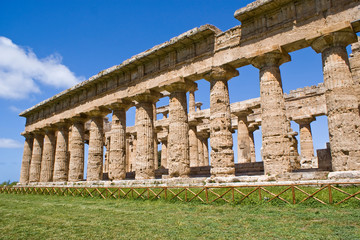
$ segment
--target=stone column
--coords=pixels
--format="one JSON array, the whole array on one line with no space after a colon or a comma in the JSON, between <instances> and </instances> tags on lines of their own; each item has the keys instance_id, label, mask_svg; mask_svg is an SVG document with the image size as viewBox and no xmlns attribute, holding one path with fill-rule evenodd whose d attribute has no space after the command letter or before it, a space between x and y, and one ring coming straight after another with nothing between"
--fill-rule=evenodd
<instances>
[{"instance_id":1,"label":"stone column","mask_svg":"<svg viewBox=\"0 0 360 240\"><path fill-rule=\"evenodd\" d=\"M136 157L135 178L140 180L143 179L151 179L155 178L154 153L155 153L154 144L154 108L153 110L154 104L153 103L157 101L160 96L158 93L152 92L149 92L135 96L135 100L137 101L136 108L136 128L137 134L136 153Z\"/></svg>"},{"instance_id":2,"label":"stone column","mask_svg":"<svg viewBox=\"0 0 360 240\"><path fill-rule=\"evenodd\" d=\"M70 149L69 172L69 181L73 182L78 181L82 181L84 178L84 141L85 143L84 134L84 124L86 120L87 119L81 118L73 118L72 120L71 118L72 124L71 138Z\"/></svg>"},{"instance_id":3,"label":"stone column","mask_svg":"<svg viewBox=\"0 0 360 240\"><path fill-rule=\"evenodd\" d=\"M209 158L208 143L208 137L209 136L203 138L204 141L203 142L204 160L204 166L209 166Z\"/></svg>"},{"instance_id":4,"label":"stone column","mask_svg":"<svg viewBox=\"0 0 360 240\"><path fill-rule=\"evenodd\" d=\"M227 64L221 67L214 67L211 71L203 77L210 82L210 134L211 156L211 176L234 176L235 174L234 156L232 148L233 146L233 142L231 128L231 117L228 85L227 81L232 78L238 75L238 71Z\"/></svg>"},{"instance_id":5,"label":"stone column","mask_svg":"<svg viewBox=\"0 0 360 240\"><path fill-rule=\"evenodd\" d=\"M168 168L167 159L167 140L162 140L161 143L162 143L161 152L161 166L164 168Z\"/></svg>"},{"instance_id":6,"label":"stone column","mask_svg":"<svg viewBox=\"0 0 360 240\"><path fill-rule=\"evenodd\" d=\"M42 155L44 136L42 132L39 131L34 133L35 134L33 143L32 156L31 155L30 171L29 182L39 182L40 180L41 167Z\"/></svg>"},{"instance_id":7,"label":"stone column","mask_svg":"<svg viewBox=\"0 0 360 240\"><path fill-rule=\"evenodd\" d=\"M56 182L68 181L69 160L68 143L69 124L64 122L57 124L57 129L58 129L57 133L56 146L55 155L54 172L53 181Z\"/></svg>"},{"instance_id":8,"label":"stone column","mask_svg":"<svg viewBox=\"0 0 360 240\"><path fill-rule=\"evenodd\" d=\"M279 66L285 62L290 61L290 54L279 52L272 52L256 57L251 63L260 70L260 92L261 102L262 134L262 155L264 163L264 171L266 175L276 175L292 171L291 152L292 141L290 133L290 123L286 116L285 103L283 95L282 83Z\"/></svg>"},{"instance_id":9,"label":"stone column","mask_svg":"<svg viewBox=\"0 0 360 240\"><path fill-rule=\"evenodd\" d=\"M193 90L189 91L189 114L195 113L195 89L191 89Z\"/></svg>"},{"instance_id":10,"label":"stone column","mask_svg":"<svg viewBox=\"0 0 360 240\"><path fill-rule=\"evenodd\" d=\"M349 65L349 61L346 47L348 44L358 41L356 36L350 28L349 31L336 32L323 35L312 42L312 48L318 53L322 53L322 61L323 67L324 83L326 90L325 94L327 110L330 146L332 159L332 165L333 171L339 171L360 170L360 130L359 105L352 76Z\"/></svg>"},{"instance_id":11,"label":"stone column","mask_svg":"<svg viewBox=\"0 0 360 240\"><path fill-rule=\"evenodd\" d=\"M56 142L55 135L55 129L53 128L44 128L45 132L43 150L41 166L40 182L52 182L53 178L54 165L55 155L55 146Z\"/></svg>"},{"instance_id":12,"label":"stone column","mask_svg":"<svg viewBox=\"0 0 360 240\"><path fill-rule=\"evenodd\" d=\"M33 147L33 143L34 139L32 134L26 133L24 134L22 134L25 138L23 154L21 169L20 177L19 182L22 183L28 183L29 181L30 166L32 154Z\"/></svg>"},{"instance_id":13,"label":"stone column","mask_svg":"<svg viewBox=\"0 0 360 240\"><path fill-rule=\"evenodd\" d=\"M196 125L192 122L190 122L189 129L189 134L188 132L189 140L189 153L190 163L190 167L197 167L198 165L199 160L198 153L198 142L196 132Z\"/></svg>"},{"instance_id":14,"label":"stone column","mask_svg":"<svg viewBox=\"0 0 360 240\"><path fill-rule=\"evenodd\" d=\"M198 166L204 166L204 158L203 143L203 139L198 133Z\"/></svg>"},{"instance_id":15,"label":"stone column","mask_svg":"<svg viewBox=\"0 0 360 240\"><path fill-rule=\"evenodd\" d=\"M118 180L125 179L126 173L126 112L129 105L120 104L112 106L113 111L111 132L110 145L111 146L109 158L109 179L114 180Z\"/></svg>"},{"instance_id":16,"label":"stone column","mask_svg":"<svg viewBox=\"0 0 360 240\"><path fill-rule=\"evenodd\" d=\"M258 129L257 125L256 127L250 125L248 128L249 130L250 148L251 162L256 162L256 157L255 146L254 135L254 131Z\"/></svg>"},{"instance_id":17,"label":"stone column","mask_svg":"<svg viewBox=\"0 0 360 240\"><path fill-rule=\"evenodd\" d=\"M314 156L314 151L313 142L310 123L315 120L312 116L311 118L306 118L295 120L295 122L299 124L300 139L301 159L301 167L304 168L312 168L312 160Z\"/></svg>"},{"instance_id":18,"label":"stone column","mask_svg":"<svg viewBox=\"0 0 360 240\"><path fill-rule=\"evenodd\" d=\"M88 113L91 118L89 138L88 162L87 169L87 181L99 181L103 179L103 163L104 159L103 158L104 136L103 126L104 118L110 111L97 109L99 110L94 110Z\"/></svg>"},{"instance_id":19,"label":"stone column","mask_svg":"<svg viewBox=\"0 0 360 240\"><path fill-rule=\"evenodd\" d=\"M167 160L169 172L169 177L188 177L190 173L189 137L189 129L186 92L191 89L196 88L196 84L191 81L184 80L184 82L178 82L166 87L166 90L170 92L169 111L169 122L168 145ZM195 154L198 155L197 148ZM194 140L197 141L197 138Z\"/></svg>"},{"instance_id":20,"label":"stone column","mask_svg":"<svg viewBox=\"0 0 360 240\"><path fill-rule=\"evenodd\" d=\"M247 116L246 114L239 114L238 117L238 130L237 134L238 142L238 163L247 163L251 162L251 137L249 133L248 125Z\"/></svg>"}]
</instances>

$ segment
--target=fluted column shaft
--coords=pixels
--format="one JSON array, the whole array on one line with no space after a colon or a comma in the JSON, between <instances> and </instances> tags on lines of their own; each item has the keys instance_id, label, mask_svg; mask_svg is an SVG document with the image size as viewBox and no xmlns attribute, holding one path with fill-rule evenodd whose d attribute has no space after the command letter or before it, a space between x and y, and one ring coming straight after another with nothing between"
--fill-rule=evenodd
<instances>
[{"instance_id":1,"label":"fluted column shaft","mask_svg":"<svg viewBox=\"0 0 360 240\"><path fill-rule=\"evenodd\" d=\"M39 133L35 133L33 144L32 154L30 166L30 171L29 182L39 182L40 180L41 166L42 157L43 143L44 139L44 135Z\"/></svg>"},{"instance_id":2,"label":"fluted column shaft","mask_svg":"<svg viewBox=\"0 0 360 240\"><path fill-rule=\"evenodd\" d=\"M225 65L221 67L214 67L211 72L203 77L210 82L210 134L211 156L211 176L231 176L235 175L234 154L232 149L233 143L231 128L231 118L229 94L227 81L233 77L238 76L238 71L230 66Z\"/></svg>"},{"instance_id":3,"label":"fluted column shaft","mask_svg":"<svg viewBox=\"0 0 360 240\"><path fill-rule=\"evenodd\" d=\"M203 143L204 159L204 166L209 166L209 157L208 142L208 137L207 137L203 139Z\"/></svg>"},{"instance_id":4,"label":"fluted column shaft","mask_svg":"<svg viewBox=\"0 0 360 240\"><path fill-rule=\"evenodd\" d=\"M353 80L349 65L348 55L346 50L346 46L351 43L357 41L357 37L352 31L334 32L316 39L312 44L313 49L317 52L322 54L322 58L324 81L326 89L325 95L326 101L328 122L330 146L332 159L332 170L337 171L360 170L360 122L358 105L359 105L356 94Z\"/></svg>"},{"instance_id":5,"label":"fluted column shaft","mask_svg":"<svg viewBox=\"0 0 360 240\"><path fill-rule=\"evenodd\" d=\"M69 126L66 124L60 124L62 125L58 125L57 137L56 142L55 159L54 168L54 172L53 181L56 182L64 181L68 181L69 160L68 143L68 138Z\"/></svg>"},{"instance_id":6,"label":"fluted column shaft","mask_svg":"<svg viewBox=\"0 0 360 240\"><path fill-rule=\"evenodd\" d=\"M69 171L69 181L80 181L84 179L84 140L85 142L84 135L84 120L76 120L76 118L73 122L71 134L70 152Z\"/></svg>"},{"instance_id":7,"label":"fluted column shaft","mask_svg":"<svg viewBox=\"0 0 360 240\"><path fill-rule=\"evenodd\" d=\"M55 145L56 141L55 137L55 133L53 129L46 129L45 132L43 150L41 166L40 182L51 182L53 179L54 164L55 156Z\"/></svg>"},{"instance_id":8,"label":"fluted column shaft","mask_svg":"<svg viewBox=\"0 0 360 240\"><path fill-rule=\"evenodd\" d=\"M254 59L253 64L256 67L260 69L260 93L261 101L262 133L262 153L263 157L265 174L275 175L290 172L292 169L290 154L291 155L290 149L292 142L292 140L288 134L290 131L290 123L286 116L285 103L283 95L282 83L279 66L283 63L290 60L290 56L286 53L272 52L260 56Z\"/></svg>"},{"instance_id":9,"label":"fluted column shaft","mask_svg":"<svg viewBox=\"0 0 360 240\"><path fill-rule=\"evenodd\" d=\"M34 139L32 135L24 135L25 139L24 146L22 162L21 169L20 178L19 182L21 183L25 183L29 182L30 165L31 161L32 154L33 144Z\"/></svg>"},{"instance_id":10,"label":"fluted column shaft","mask_svg":"<svg viewBox=\"0 0 360 240\"><path fill-rule=\"evenodd\" d=\"M136 109L136 125L137 137L136 148L135 179L151 179L155 178L154 153L155 155L154 142L154 107L153 103L157 101L158 97L157 97L156 93L151 94L146 94L138 95L135 99L137 100Z\"/></svg>"},{"instance_id":11,"label":"fluted column shaft","mask_svg":"<svg viewBox=\"0 0 360 240\"><path fill-rule=\"evenodd\" d=\"M190 163L190 167L197 167L198 165L198 158L199 160L198 151L198 143L196 131L196 126L192 125L190 125L189 128L189 134L188 132L189 138L189 153Z\"/></svg>"},{"instance_id":12,"label":"fluted column shaft","mask_svg":"<svg viewBox=\"0 0 360 240\"><path fill-rule=\"evenodd\" d=\"M198 159L199 157L198 162L198 166L204 166L204 157L203 144L203 140L201 136L198 136Z\"/></svg>"},{"instance_id":13,"label":"fluted column shaft","mask_svg":"<svg viewBox=\"0 0 360 240\"><path fill-rule=\"evenodd\" d=\"M314 156L314 152L313 141L310 123L315 119L308 118L310 119L307 119L295 120L299 125L300 139L301 159L301 164L302 168L311 168L312 166L312 160Z\"/></svg>"},{"instance_id":14,"label":"fluted column shaft","mask_svg":"<svg viewBox=\"0 0 360 240\"><path fill-rule=\"evenodd\" d=\"M251 158L251 162L256 162L255 144L254 139L254 131L249 131L250 150Z\"/></svg>"},{"instance_id":15,"label":"fluted column shaft","mask_svg":"<svg viewBox=\"0 0 360 240\"><path fill-rule=\"evenodd\" d=\"M88 159L87 172L87 181L97 181L102 180L103 176L103 152L104 140L103 125L103 121L104 116L100 113L98 114L92 115L91 120L90 126L89 141Z\"/></svg>"},{"instance_id":16,"label":"fluted column shaft","mask_svg":"<svg viewBox=\"0 0 360 240\"><path fill-rule=\"evenodd\" d=\"M167 143L168 145L167 141L163 140L162 142L161 153L161 166L164 168L168 168L167 159Z\"/></svg>"},{"instance_id":17,"label":"fluted column shaft","mask_svg":"<svg viewBox=\"0 0 360 240\"><path fill-rule=\"evenodd\" d=\"M113 180L118 180L125 179L126 173L126 108L114 108L113 112L111 132L110 145L111 146L109 158L109 178Z\"/></svg>"},{"instance_id":18,"label":"fluted column shaft","mask_svg":"<svg viewBox=\"0 0 360 240\"><path fill-rule=\"evenodd\" d=\"M196 108L195 103L195 91L191 90L193 91L189 91L189 112L190 114L195 113L195 109L196 111L195 106Z\"/></svg>"},{"instance_id":19,"label":"fluted column shaft","mask_svg":"<svg viewBox=\"0 0 360 240\"><path fill-rule=\"evenodd\" d=\"M186 95L187 89L187 82L183 83L177 83L170 86L166 89L170 91L169 110L169 122L168 145L168 151L167 158L169 173L169 177L188 177L190 173L190 167L189 144L189 128L187 110L187 100ZM197 149L196 152L197 155Z\"/></svg>"},{"instance_id":20,"label":"fluted column shaft","mask_svg":"<svg viewBox=\"0 0 360 240\"><path fill-rule=\"evenodd\" d=\"M238 142L238 163L247 163L251 162L251 141L249 133L248 124L246 115L242 116L243 115L239 115L238 118L238 130L237 134Z\"/></svg>"}]
</instances>

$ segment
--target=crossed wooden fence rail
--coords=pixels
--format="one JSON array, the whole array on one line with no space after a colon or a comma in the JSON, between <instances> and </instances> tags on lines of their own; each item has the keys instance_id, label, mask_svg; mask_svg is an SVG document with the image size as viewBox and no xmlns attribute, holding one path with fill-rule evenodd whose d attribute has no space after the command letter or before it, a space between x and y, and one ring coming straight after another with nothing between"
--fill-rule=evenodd
<instances>
[{"instance_id":1,"label":"crossed wooden fence rail","mask_svg":"<svg viewBox=\"0 0 360 240\"><path fill-rule=\"evenodd\" d=\"M360 206L360 181L353 183L317 184L301 184L279 185L234 186L200 187L0 187L0 193L15 194L36 194L43 195L74 196L109 199L132 199L155 200L160 199L187 202L200 202L208 204L216 202L222 202L238 204L247 202L254 203L262 202L267 203L273 202L289 204L318 203L325 205L339 205L345 203L351 203Z\"/></svg>"}]
</instances>

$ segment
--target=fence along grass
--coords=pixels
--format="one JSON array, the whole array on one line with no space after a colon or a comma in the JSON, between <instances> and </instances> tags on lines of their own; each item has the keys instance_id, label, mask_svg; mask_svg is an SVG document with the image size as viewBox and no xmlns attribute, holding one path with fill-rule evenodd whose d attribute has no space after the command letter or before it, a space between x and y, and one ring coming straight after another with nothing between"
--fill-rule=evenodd
<instances>
[{"instance_id":1,"label":"fence along grass","mask_svg":"<svg viewBox=\"0 0 360 240\"><path fill-rule=\"evenodd\" d=\"M128 199L151 200L159 200L189 202L197 202L207 204L219 204L223 203L238 204L257 204L261 203L280 204L301 204L342 205L348 204L355 206L360 207L360 183L337 183L335 184L318 185L314 184L308 186L303 184L281 185L232 186L204 187L133 187L129 188L101 187L0 187L0 193L15 194L31 194L46 195L69 196L85 197L109 199Z\"/></svg>"}]
</instances>

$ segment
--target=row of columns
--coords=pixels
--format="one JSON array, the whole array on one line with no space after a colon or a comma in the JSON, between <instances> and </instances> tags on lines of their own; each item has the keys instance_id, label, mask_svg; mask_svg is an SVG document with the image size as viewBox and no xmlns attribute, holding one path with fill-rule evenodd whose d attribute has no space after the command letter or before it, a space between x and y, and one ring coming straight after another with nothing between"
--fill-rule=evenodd
<instances>
[{"instance_id":1,"label":"row of columns","mask_svg":"<svg viewBox=\"0 0 360 240\"><path fill-rule=\"evenodd\" d=\"M353 32L345 31L325 35L311 42L313 49L322 54L326 101L333 169L336 171L360 169L360 127L358 101L353 89L353 82L346 50L346 46L357 39ZM251 60L251 64L259 69L262 125L262 150L265 174L276 175L292 171L299 166L294 147L294 139L286 113L280 70L280 65L291 60L286 52L278 50L255 57ZM46 128L41 132L34 132L33 140L26 136L20 182L57 181L74 181L82 179L84 158L83 154L84 134L83 122L75 118L72 122L71 140L69 145L68 124L64 123ZM191 164L205 163L207 157L199 157L202 147L206 147L196 135L196 130L188 119L186 93L190 91L189 112L195 112L195 102L193 92L196 86L193 81L183 80L165 87L170 94L169 111L169 132L166 147L166 162L170 177L189 177ZM225 65L212 68L204 77L210 84L210 118L211 172L212 176L231 176L235 174L229 93L227 80L239 75L238 71L231 66ZM148 91L134 97L136 104L136 131L137 135L136 154L136 179L150 179L155 177L156 148L154 124L155 116L155 103L161 96L160 92ZM113 110L113 121L109 157L109 179L124 179L126 171L126 111L129 105L122 102L108 107ZM102 179L103 147L103 118L109 111L94 110L86 115L91 118L87 180L94 181ZM238 131L246 134L238 134L240 160L246 162L253 161L253 140L244 117L239 115ZM309 139L310 129L307 123L301 123L301 138ZM310 156L312 150L305 144L302 153ZM55 139L54 126L58 131Z\"/></svg>"}]
</instances>

